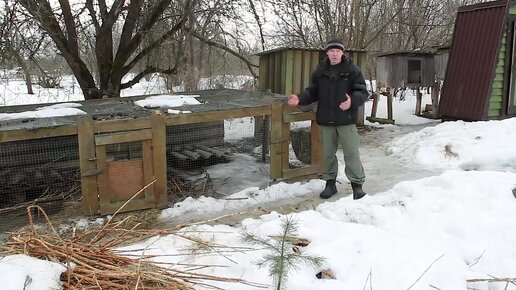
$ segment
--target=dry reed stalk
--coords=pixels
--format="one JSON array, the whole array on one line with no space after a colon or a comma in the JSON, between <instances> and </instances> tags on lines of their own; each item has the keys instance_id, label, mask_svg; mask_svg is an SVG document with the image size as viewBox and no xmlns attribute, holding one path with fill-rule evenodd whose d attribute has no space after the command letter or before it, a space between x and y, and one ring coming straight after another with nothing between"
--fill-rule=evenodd
<instances>
[{"instance_id":1,"label":"dry reed stalk","mask_svg":"<svg viewBox=\"0 0 516 290\"><path fill-rule=\"evenodd\" d=\"M80 235L67 238L60 236L42 208L38 206L31 206L26 209L29 217L29 231L13 233L4 247L4 254L22 254L60 263L66 266L67 270L61 274L61 280L65 289L177 289L187 290L194 289L193 285L206 281L220 281L246 284L263 288L264 285L250 283L244 280L236 278L227 278L190 272L169 267L165 268L149 261L150 256L142 256L131 258L119 255L112 248L133 239L149 238L156 235L168 234L176 232L187 225L178 226L174 229L162 230L138 230L135 225L129 229L122 229L123 224L130 219L126 218L120 222L108 223L101 228L88 230ZM32 214L37 211L42 214L51 230L49 234L39 233L33 223Z\"/></svg>"}]
</instances>

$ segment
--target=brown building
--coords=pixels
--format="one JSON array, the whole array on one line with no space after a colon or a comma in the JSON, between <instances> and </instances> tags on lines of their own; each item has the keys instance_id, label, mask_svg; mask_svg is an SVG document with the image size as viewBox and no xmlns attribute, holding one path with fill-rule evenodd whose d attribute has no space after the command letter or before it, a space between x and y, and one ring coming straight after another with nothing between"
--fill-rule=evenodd
<instances>
[{"instance_id":1,"label":"brown building","mask_svg":"<svg viewBox=\"0 0 516 290\"><path fill-rule=\"evenodd\" d=\"M510 0L501 0L460 7L457 14L451 49L448 62L445 80L443 85L439 112L443 119L459 119L471 121L479 120L502 119L516 116L516 48L515 44L516 10L516 1Z\"/></svg>"}]
</instances>

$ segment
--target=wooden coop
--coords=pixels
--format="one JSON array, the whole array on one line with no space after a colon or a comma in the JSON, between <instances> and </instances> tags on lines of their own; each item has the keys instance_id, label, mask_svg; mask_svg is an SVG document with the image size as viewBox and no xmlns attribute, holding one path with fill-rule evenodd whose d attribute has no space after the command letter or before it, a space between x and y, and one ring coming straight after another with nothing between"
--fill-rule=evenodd
<instances>
[{"instance_id":1,"label":"wooden coop","mask_svg":"<svg viewBox=\"0 0 516 290\"><path fill-rule=\"evenodd\" d=\"M311 154L314 158L311 166L303 168L290 168L288 162L288 132L283 130L290 122L310 120L311 116L306 114L294 114L285 107L282 96L276 94L224 89L190 92L202 104L173 107L186 113L169 113L167 108L156 109L136 106L134 102L150 96L82 101L78 102L86 115L48 118L27 118L0 122L0 209L29 204L43 205L50 201L65 209L64 200L48 199L49 189L65 193L72 191L78 193L86 214L111 214L117 211L128 211L149 208L162 208L167 206L170 186L180 170L190 170L193 163L202 166L230 162L233 154L225 149L226 120L242 118L270 119L270 126L262 126L263 132L252 142L251 153L258 143L262 145L262 161L270 164L268 180L280 180L316 174L321 170L318 146L313 146ZM0 107L0 113L15 113L31 111L50 104Z\"/></svg>"},{"instance_id":2,"label":"wooden coop","mask_svg":"<svg viewBox=\"0 0 516 290\"><path fill-rule=\"evenodd\" d=\"M446 76L443 85L439 112L444 120L458 120L474 121L509 118L516 116L516 28L516 2L503 0L482 3L460 7L457 14Z\"/></svg>"},{"instance_id":3,"label":"wooden coop","mask_svg":"<svg viewBox=\"0 0 516 290\"><path fill-rule=\"evenodd\" d=\"M318 48L285 47L259 53L259 87L260 91L269 91L286 96L285 98L291 94L299 94L309 85L311 73L326 56L325 50ZM315 131L314 125L310 128L300 128L291 131L292 145L298 159L304 163L310 163L311 158L310 154L311 151L310 132L313 128ZM346 56L364 72L367 61L367 56L366 51L350 49L345 51ZM357 125L364 126L364 106L360 106L359 111ZM312 104L307 106L301 106L301 111L306 112L315 112L316 108L316 104ZM309 118L315 119L315 114Z\"/></svg>"},{"instance_id":4,"label":"wooden coop","mask_svg":"<svg viewBox=\"0 0 516 290\"><path fill-rule=\"evenodd\" d=\"M422 97L421 88L432 88L432 104L429 106L425 106L425 111L432 111L431 117L437 118L438 97L437 74L444 75L443 71L446 67L447 58L446 51L444 48L439 51L439 65L436 64L436 52L407 51L384 53L377 56L376 80L377 90L383 92L374 94L371 116L366 118L372 122L389 123L394 124L392 108L393 96L393 91L397 89L403 89L410 88L416 90L416 102L415 115L421 116ZM387 96L387 118L381 118L376 116L378 106L378 102L381 95Z\"/></svg>"}]
</instances>

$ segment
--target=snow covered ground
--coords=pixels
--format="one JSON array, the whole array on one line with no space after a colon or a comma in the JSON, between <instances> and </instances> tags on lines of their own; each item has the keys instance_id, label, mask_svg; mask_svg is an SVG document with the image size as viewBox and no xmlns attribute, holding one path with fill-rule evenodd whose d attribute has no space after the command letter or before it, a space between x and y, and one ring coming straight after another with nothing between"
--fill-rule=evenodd
<instances>
[{"instance_id":1,"label":"snow covered ground","mask_svg":"<svg viewBox=\"0 0 516 290\"><path fill-rule=\"evenodd\" d=\"M515 138L516 118L499 121L465 123L460 121L439 124L413 115L415 98L408 94L404 102L394 101L394 118L398 125L373 125L379 130L394 131L401 125L408 126L418 124L423 129L395 138L384 146L386 159L395 160L400 167L435 172L433 176L398 183L391 188L355 201L348 195L341 195L312 209L290 214L298 224L298 235L311 243L301 249L303 254L316 255L325 258L321 269L299 264L297 269L290 272L284 288L292 290L313 289L447 289L454 290L478 289L487 290L516 289L516 285L505 282L485 281L467 283L468 279L516 278L516 198L516 153ZM172 264L179 263L218 266L200 268L199 272L220 276L242 278L249 281L274 286L266 269L257 267L256 261L270 252L261 248L250 250L234 250L238 246L251 247L242 243L242 230L272 240L281 233L281 223L287 217L274 211L256 218L247 218L235 225L213 224L185 228L183 233L205 239L225 254L214 252L193 253L187 250L193 246L191 242L177 236L160 236L118 250L155 256L153 260ZM237 211L258 207L262 204L303 196L317 197L324 184L320 179L290 184L278 183L265 188L249 187L220 200L210 198L188 199L162 211L161 218L165 221L186 215L221 214L229 208ZM49 262L42 262L42 267L27 267L33 258L17 255L0 259L4 289L24 289L19 285L27 285L26 289L52 289L56 287L60 266ZM227 289L257 289L247 285L213 282L212 285ZM323 269L332 271L336 279L318 279L315 275ZM425 94L423 104L429 103L429 96ZM366 166L366 173L375 170ZM344 169L341 161L339 172ZM338 178L346 182L341 174ZM198 289L209 289L199 285ZM366 112L370 111L368 102Z\"/></svg>"}]
</instances>

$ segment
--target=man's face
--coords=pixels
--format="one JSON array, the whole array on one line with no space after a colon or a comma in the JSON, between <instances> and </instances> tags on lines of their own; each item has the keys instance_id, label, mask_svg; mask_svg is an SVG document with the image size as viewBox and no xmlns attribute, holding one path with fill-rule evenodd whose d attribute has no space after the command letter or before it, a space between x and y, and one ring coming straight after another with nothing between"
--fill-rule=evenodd
<instances>
[{"instance_id":1,"label":"man's face","mask_svg":"<svg viewBox=\"0 0 516 290\"><path fill-rule=\"evenodd\" d=\"M335 65L341 62L344 52L340 49L336 48L330 48L329 50L328 48L327 55L329 60L331 64L331 65Z\"/></svg>"}]
</instances>

